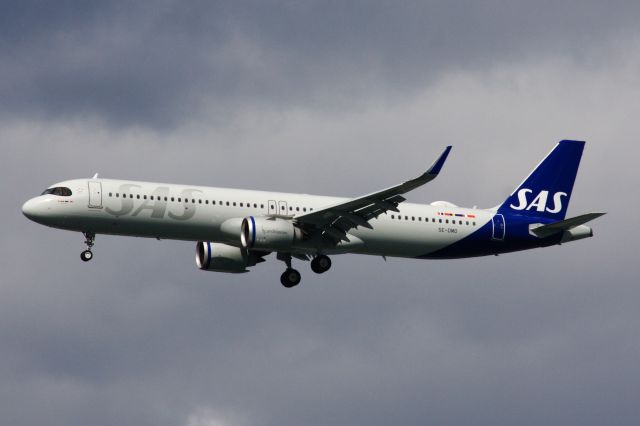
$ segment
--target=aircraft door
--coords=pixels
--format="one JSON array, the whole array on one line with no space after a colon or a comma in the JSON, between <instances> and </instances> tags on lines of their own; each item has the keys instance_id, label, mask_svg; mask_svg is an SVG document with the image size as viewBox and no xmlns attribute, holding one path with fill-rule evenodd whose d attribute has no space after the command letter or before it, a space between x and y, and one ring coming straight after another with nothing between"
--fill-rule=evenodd
<instances>
[{"instance_id":1,"label":"aircraft door","mask_svg":"<svg viewBox=\"0 0 640 426\"><path fill-rule=\"evenodd\" d=\"M493 228L492 239L497 240L503 241L505 236L505 225L504 216L501 214L495 214L492 219Z\"/></svg>"},{"instance_id":2,"label":"aircraft door","mask_svg":"<svg viewBox=\"0 0 640 426\"><path fill-rule=\"evenodd\" d=\"M102 193L101 182L90 181L88 182L89 196L89 201L88 208L102 208Z\"/></svg>"},{"instance_id":3,"label":"aircraft door","mask_svg":"<svg viewBox=\"0 0 640 426\"><path fill-rule=\"evenodd\" d=\"M287 208L287 202L285 201L279 201L278 204L278 214L283 216L288 215Z\"/></svg>"},{"instance_id":4,"label":"aircraft door","mask_svg":"<svg viewBox=\"0 0 640 426\"><path fill-rule=\"evenodd\" d=\"M271 215L276 215L278 212L277 204L275 200L269 200L268 203L268 214Z\"/></svg>"}]
</instances>

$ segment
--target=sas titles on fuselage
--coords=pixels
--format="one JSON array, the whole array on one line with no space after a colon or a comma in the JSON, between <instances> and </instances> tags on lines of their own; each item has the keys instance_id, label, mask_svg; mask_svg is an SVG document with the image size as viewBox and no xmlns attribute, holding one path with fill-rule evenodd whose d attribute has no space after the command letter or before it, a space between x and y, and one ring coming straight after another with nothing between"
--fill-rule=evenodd
<instances>
[{"instance_id":1,"label":"sas titles on fuselage","mask_svg":"<svg viewBox=\"0 0 640 426\"><path fill-rule=\"evenodd\" d=\"M177 198L183 201L179 204L169 203L176 199L176 196L170 197L170 188L165 186L157 187L149 194L136 194L142 187L136 184L123 184L119 186L120 202L119 209L105 208L106 212L114 216L122 216L126 215L137 216L143 212L149 210L151 218L162 219L165 215L174 220L187 220L193 217L196 212L196 204L188 201L197 193L202 194L202 190L187 188L182 190ZM136 200L142 201L136 208ZM143 198L138 199L138 195ZM174 211L170 210L173 206Z\"/></svg>"}]
</instances>

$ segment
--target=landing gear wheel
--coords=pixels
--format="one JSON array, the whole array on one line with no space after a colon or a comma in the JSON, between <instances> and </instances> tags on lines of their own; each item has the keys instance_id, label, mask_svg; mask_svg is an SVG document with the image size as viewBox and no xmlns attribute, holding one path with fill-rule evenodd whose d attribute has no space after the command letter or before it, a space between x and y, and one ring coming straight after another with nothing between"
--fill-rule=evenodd
<instances>
[{"instance_id":1,"label":"landing gear wheel","mask_svg":"<svg viewBox=\"0 0 640 426\"><path fill-rule=\"evenodd\" d=\"M83 261L85 262L89 261L93 258L93 254L92 251L88 250L86 250L82 252L80 256Z\"/></svg>"},{"instance_id":2,"label":"landing gear wheel","mask_svg":"<svg viewBox=\"0 0 640 426\"><path fill-rule=\"evenodd\" d=\"M82 260L82 261L86 262L90 261L93 257L93 254L91 250L94 244L95 240L95 234L92 232L83 232L84 237L85 235L85 240L86 250L82 252L80 256Z\"/></svg>"},{"instance_id":3,"label":"landing gear wheel","mask_svg":"<svg viewBox=\"0 0 640 426\"><path fill-rule=\"evenodd\" d=\"M329 257L325 255L320 255L316 257L311 261L311 269L316 273L320 274L325 272L330 269L331 265L331 261Z\"/></svg>"},{"instance_id":4,"label":"landing gear wheel","mask_svg":"<svg viewBox=\"0 0 640 426\"><path fill-rule=\"evenodd\" d=\"M281 281L282 285L286 288L290 288L295 286L299 284L301 280L301 275L296 269L288 268L281 276Z\"/></svg>"}]
</instances>

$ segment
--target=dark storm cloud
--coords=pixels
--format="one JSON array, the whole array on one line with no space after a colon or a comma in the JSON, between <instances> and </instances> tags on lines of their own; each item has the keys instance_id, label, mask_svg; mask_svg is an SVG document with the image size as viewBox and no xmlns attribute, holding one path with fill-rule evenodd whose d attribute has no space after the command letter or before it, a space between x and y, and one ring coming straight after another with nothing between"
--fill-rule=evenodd
<instances>
[{"instance_id":1,"label":"dark storm cloud","mask_svg":"<svg viewBox=\"0 0 640 426\"><path fill-rule=\"evenodd\" d=\"M153 426L384 424L526 424L635 425L640 415L637 398L640 387L637 243L633 214L640 206L637 194L637 126L630 118L640 114L636 92L640 85L635 3L474 3L370 2L194 3L165 1L143 6L118 2L15 2L0 13L0 144L2 238L0 249L0 423L47 425L91 424ZM440 178L408 196L409 201L428 202L438 199L485 207L498 203L555 143L567 134L588 140L569 214L603 210L610 213L594 222L595 238L565 245L495 257L454 261L418 261L349 255L335 256L333 270L319 277L297 260L304 282L289 292L277 282L284 265L272 256L245 275L232 276L196 270L193 243L98 235L93 262L81 263L82 235L39 226L20 215L20 204L53 182L100 173L106 177L351 196L369 192L418 174L447 143L456 146ZM239 118L225 127L210 123L237 112Z\"/></svg>"},{"instance_id":2,"label":"dark storm cloud","mask_svg":"<svg viewBox=\"0 0 640 426\"><path fill-rule=\"evenodd\" d=\"M127 2L6 2L0 22L0 62L0 91L2 116L15 118L37 116L52 119L96 117L116 126L172 127L201 114L205 106L214 109L223 120L244 105L265 105L276 108L286 105L326 108L333 104L353 104L382 96L405 96L451 69L474 69L491 66L497 62L548 55L570 56L597 63L593 51L636 24L640 7L634 2L407 2L328 2L324 1L256 2L205 2L191 1Z\"/></svg>"}]
</instances>

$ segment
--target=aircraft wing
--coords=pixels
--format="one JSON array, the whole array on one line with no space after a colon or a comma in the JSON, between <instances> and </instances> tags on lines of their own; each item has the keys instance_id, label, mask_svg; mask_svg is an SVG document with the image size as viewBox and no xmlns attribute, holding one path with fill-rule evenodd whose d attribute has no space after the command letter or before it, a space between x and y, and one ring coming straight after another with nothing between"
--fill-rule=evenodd
<instances>
[{"instance_id":1,"label":"aircraft wing","mask_svg":"<svg viewBox=\"0 0 640 426\"><path fill-rule=\"evenodd\" d=\"M356 198L295 217L295 222L310 233L317 233L325 240L335 245L342 241L349 241L347 234L350 229L360 226L371 229L373 228L369 221L388 211L398 211L397 205L406 200L402 195L423 185L437 177L452 147L448 146L428 170L418 177L392 187Z\"/></svg>"}]
</instances>

